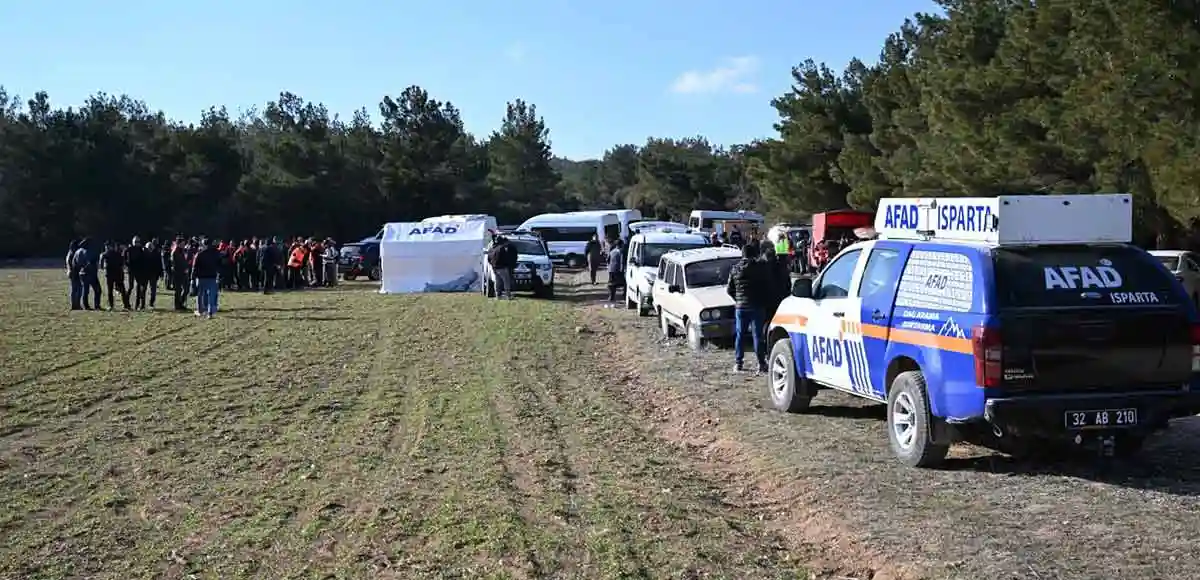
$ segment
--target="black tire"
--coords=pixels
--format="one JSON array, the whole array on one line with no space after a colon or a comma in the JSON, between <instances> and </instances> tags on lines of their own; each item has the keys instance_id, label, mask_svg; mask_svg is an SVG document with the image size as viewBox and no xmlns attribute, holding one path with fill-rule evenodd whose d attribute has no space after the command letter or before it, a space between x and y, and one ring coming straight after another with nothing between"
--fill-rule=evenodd
<instances>
[{"instance_id":1,"label":"black tire","mask_svg":"<svg viewBox=\"0 0 1200 580\"><path fill-rule=\"evenodd\" d=\"M568 268L580 268L584 265L581 257L573 254L566 255L565 262Z\"/></svg>"},{"instance_id":2,"label":"black tire","mask_svg":"<svg viewBox=\"0 0 1200 580\"><path fill-rule=\"evenodd\" d=\"M665 338L674 338L676 335L676 330L667 320L660 308L659 313L659 318L660 330Z\"/></svg>"},{"instance_id":3,"label":"black tire","mask_svg":"<svg viewBox=\"0 0 1200 580\"><path fill-rule=\"evenodd\" d=\"M381 267L377 265L370 270L368 274L368 279L371 281L379 281L381 278Z\"/></svg>"},{"instance_id":4,"label":"black tire","mask_svg":"<svg viewBox=\"0 0 1200 580\"><path fill-rule=\"evenodd\" d=\"M632 310L638 307L634 297L626 290L624 298L625 306L626 310Z\"/></svg>"},{"instance_id":5,"label":"black tire","mask_svg":"<svg viewBox=\"0 0 1200 580\"><path fill-rule=\"evenodd\" d=\"M929 409L926 384L923 374L919 371L908 371L899 374L892 383L887 402L887 422L889 442L893 453L904 463L912 467L934 467L943 463L950 445L935 443L932 438L932 416ZM899 417L907 417L907 429L897 423Z\"/></svg>"},{"instance_id":6,"label":"black tire","mask_svg":"<svg viewBox=\"0 0 1200 580\"><path fill-rule=\"evenodd\" d=\"M488 298L492 298L496 296L495 287L493 282L489 279L484 281L483 286L483 291L484 295Z\"/></svg>"},{"instance_id":7,"label":"black tire","mask_svg":"<svg viewBox=\"0 0 1200 580\"><path fill-rule=\"evenodd\" d=\"M636 297L635 307L637 311L638 316L641 317L649 316L652 312L649 308L644 307L640 292Z\"/></svg>"},{"instance_id":8,"label":"black tire","mask_svg":"<svg viewBox=\"0 0 1200 580\"><path fill-rule=\"evenodd\" d=\"M774 409L790 413L801 413L808 409L816 390L807 378L798 376L794 360L793 349L790 339L784 337L774 343L768 359L768 370L766 377L769 398Z\"/></svg>"},{"instance_id":9,"label":"black tire","mask_svg":"<svg viewBox=\"0 0 1200 580\"><path fill-rule=\"evenodd\" d=\"M343 279L346 281L353 281L357 278L354 274L347 273L343 275Z\"/></svg>"},{"instance_id":10,"label":"black tire","mask_svg":"<svg viewBox=\"0 0 1200 580\"><path fill-rule=\"evenodd\" d=\"M554 287L552 286L542 286L535 292L535 296L542 299L553 300L555 295L554 291Z\"/></svg>"},{"instance_id":11,"label":"black tire","mask_svg":"<svg viewBox=\"0 0 1200 580\"><path fill-rule=\"evenodd\" d=\"M702 350L705 342L700 332L699 325L694 321L685 319L684 323L686 340L688 345L692 350L697 351Z\"/></svg>"}]
</instances>

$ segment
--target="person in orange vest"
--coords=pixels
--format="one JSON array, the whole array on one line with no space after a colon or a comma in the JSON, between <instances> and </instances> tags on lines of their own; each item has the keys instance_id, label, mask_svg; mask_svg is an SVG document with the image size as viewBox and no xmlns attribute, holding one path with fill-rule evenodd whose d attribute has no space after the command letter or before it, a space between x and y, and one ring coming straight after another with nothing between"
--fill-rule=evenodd
<instances>
[{"instance_id":1,"label":"person in orange vest","mask_svg":"<svg viewBox=\"0 0 1200 580\"><path fill-rule=\"evenodd\" d=\"M303 249L303 244L295 242L291 246L287 267L287 274L286 287L289 289L295 289L300 287L302 270L306 256Z\"/></svg>"}]
</instances>

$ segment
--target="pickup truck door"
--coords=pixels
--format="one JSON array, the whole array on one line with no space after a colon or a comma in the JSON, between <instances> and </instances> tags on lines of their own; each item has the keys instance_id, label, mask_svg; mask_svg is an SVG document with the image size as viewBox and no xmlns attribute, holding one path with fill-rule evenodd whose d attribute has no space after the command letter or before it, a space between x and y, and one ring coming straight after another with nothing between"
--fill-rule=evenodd
<instances>
[{"instance_id":1,"label":"pickup truck door","mask_svg":"<svg viewBox=\"0 0 1200 580\"><path fill-rule=\"evenodd\" d=\"M863 356L873 364L866 364L864 378L856 391L881 399L886 398L886 371L885 356L890 334L894 303L901 273L911 251L911 245L880 241L875 243L866 255L861 279L856 290L861 306L861 330L859 334Z\"/></svg>"},{"instance_id":2,"label":"pickup truck door","mask_svg":"<svg viewBox=\"0 0 1200 580\"><path fill-rule=\"evenodd\" d=\"M809 361L809 377L821 383L838 389L854 391L855 380L862 371L858 369L860 354L852 348L846 346L846 331L857 328L861 310L860 301L855 292L858 279L862 270L860 257L870 248L856 247L842 253L831 262L814 281L813 288L814 307L807 322L808 332L807 357Z\"/></svg>"}]
</instances>

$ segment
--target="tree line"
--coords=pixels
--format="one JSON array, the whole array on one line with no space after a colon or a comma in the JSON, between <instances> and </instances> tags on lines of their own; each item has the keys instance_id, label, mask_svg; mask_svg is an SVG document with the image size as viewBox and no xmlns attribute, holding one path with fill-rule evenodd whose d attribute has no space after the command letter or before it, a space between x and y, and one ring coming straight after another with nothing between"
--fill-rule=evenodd
<instances>
[{"instance_id":1,"label":"tree line","mask_svg":"<svg viewBox=\"0 0 1200 580\"><path fill-rule=\"evenodd\" d=\"M23 100L0 89L0 258L55 254L74 236L98 238L199 233L217 236L320 235L348 241L374 232L381 223L451 213L491 213L507 224L539 213L584 208L633 207L650 216L679 219L693 208L755 208L779 219L802 219L813 212L848 207L872 210L881 197L1120 191L1135 195L1139 241L1148 244L1188 244L1200 213L1200 87L1200 3L1196 0L941 0L939 14L917 14L885 39L876 64L853 59L841 73L809 59L792 69L792 88L769 103L779 113L773 136L742 145L718 146L702 138L650 138L641 144L616 144L599 159L576 161L554 157L548 125L531 102L510 101L500 127L485 138L466 131L457 108L415 85L381 100L375 115L362 108L347 120L286 91L260 109L236 116L219 107L206 111L198 123L182 124L130 97L99 94L75 108L55 108L45 92Z\"/></svg>"}]
</instances>

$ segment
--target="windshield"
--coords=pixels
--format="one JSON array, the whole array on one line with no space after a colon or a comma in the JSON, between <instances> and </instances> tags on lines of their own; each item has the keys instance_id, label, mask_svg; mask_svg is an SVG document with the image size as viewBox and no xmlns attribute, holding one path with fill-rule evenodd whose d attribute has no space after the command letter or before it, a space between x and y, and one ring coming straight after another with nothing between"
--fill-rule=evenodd
<instances>
[{"instance_id":1,"label":"windshield","mask_svg":"<svg viewBox=\"0 0 1200 580\"><path fill-rule=\"evenodd\" d=\"M724 258L693 263L685 266L685 278L687 287L692 288L724 285L728 280L732 268L741 258Z\"/></svg>"},{"instance_id":2,"label":"windshield","mask_svg":"<svg viewBox=\"0 0 1200 580\"><path fill-rule=\"evenodd\" d=\"M519 254L536 255L545 255L546 251L540 242L532 240L516 239L509 239L510 243L512 244Z\"/></svg>"},{"instance_id":3,"label":"windshield","mask_svg":"<svg viewBox=\"0 0 1200 580\"><path fill-rule=\"evenodd\" d=\"M356 256L361 254L361 246L353 245L346 245L341 248L340 253L341 256L349 257Z\"/></svg>"},{"instance_id":4,"label":"windshield","mask_svg":"<svg viewBox=\"0 0 1200 580\"><path fill-rule=\"evenodd\" d=\"M1179 256L1155 256L1167 270L1174 272L1179 269Z\"/></svg>"},{"instance_id":5,"label":"windshield","mask_svg":"<svg viewBox=\"0 0 1200 580\"><path fill-rule=\"evenodd\" d=\"M657 268L657 267L662 256L669 251L691 249L708 246L707 244L685 243L676 243L672 244L643 244L641 254L641 266Z\"/></svg>"}]
</instances>

